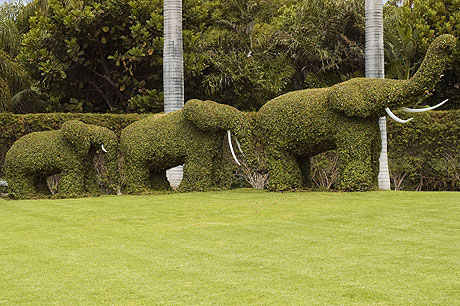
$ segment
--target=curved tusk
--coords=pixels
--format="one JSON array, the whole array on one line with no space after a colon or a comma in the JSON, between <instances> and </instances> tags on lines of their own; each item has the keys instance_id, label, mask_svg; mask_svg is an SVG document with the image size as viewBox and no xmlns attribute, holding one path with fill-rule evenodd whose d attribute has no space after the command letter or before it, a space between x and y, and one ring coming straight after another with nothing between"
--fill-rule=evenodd
<instances>
[{"instance_id":1,"label":"curved tusk","mask_svg":"<svg viewBox=\"0 0 460 306\"><path fill-rule=\"evenodd\" d=\"M387 107L388 108L385 108L386 113L394 120L400 123L406 123L413 119L414 118L410 118L406 120L403 120L399 118Z\"/></svg>"},{"instance_id":2,"label":"curved tusk","mask_svg":"<svg viewBox=\"0 0 460 306\"><path fill-rule=\"evenodd\" d=\"M400 109L406 112L411 112L415 113L420 112L424 112L428 111L433 110L441 106L446 103L449 99L447 99L434 106L426 108L418 109L414 109L403 107Z\"/></svg>"},{"instance_id":3,"label":"curved tusk","mask_svg":"<svg viewBox=\"0 0 460 306\"><path fill-rule=\"evenodd\" d=\"M237 138L236 137L234 138L236 143L239 150L243 156L245 155L241 148L241 146Z\"/></svg>"},{"instance_id":4,"label":"curved tusk","mask_svg":"<svg viewBox=\"0 0 460 306\"><path fill-rule=\"evenodd\" d=\"M101 144L101 150L102 148L103 152L108 153L108 152L105 148L103 144Z\"/></svg>"},{"instance_id":5,"label":"curved tusk","mask_svg":"<svg viewBox=\"0 0 460 306\"><path fill-rule=\"evenodd\" d=\"M234 152L233 145L232 147L231 135L230 130L227 130L228 140L229 145L231 152L232 155L235 161L238 165L242 165L241 164L238 160Z\"/></svg>"}]
</instances>

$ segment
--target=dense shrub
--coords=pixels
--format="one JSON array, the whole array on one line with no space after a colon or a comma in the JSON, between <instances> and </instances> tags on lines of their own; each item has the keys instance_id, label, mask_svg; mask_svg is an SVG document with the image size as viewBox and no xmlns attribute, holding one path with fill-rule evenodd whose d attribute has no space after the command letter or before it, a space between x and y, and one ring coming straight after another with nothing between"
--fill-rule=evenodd
<instances>
[{"instance_id":1,"label":"dense shrub","mask_svg":"<svg viewBox=\"0 0 460 306\"><path fill-rule=\"evenodd\" d=\"M405 190L460 190L460 111L434 111L418 115L409 124L399 124L390 120L388 126L390 170L393 186ZM60 128L63 122L72 119L78 119L85 122L105 126L120 134L122 129L137 120L145 117L145 115L113 115L91 114L45 114L23 115L0 114L0 157L2 167L4 157L12 143L20 137L31 132L56 129ZM326 187L337 188L337 170L336 155L330 151L323 154L317 155L312 159L311 172L313 187L328 188ZM223 142L227 163L233 163L227 144Z\"/></svg>"},{"instance_id":2,"label":"dense shrub","mask_svg":"<svg viewBox=\"0 0 460 306\"><path fill-rule=\"evenodd\" d=\"M55 130L60 128L65 121L76 119L88 124L94 124L108 128L113 131L119 136L122 129L135 121L136 121L146 116L144 115L131 114L125 115L103 114L81 114L61 113L39 114L16 115L5 113L0 113L0 176L3 175L3 163L5 155L8 150L15 141L21 137L32 132Z\"/></svg>"},{"instance_id":3,"label":"dense shrub","mask_svg":"<svg viewBox=\"0 0 460 306\"><path fill-rule=\"evenodd\" d=\"M269 101L249 120L246 114L232 107L209 101L192 100L186 103L183 110L185 117L204 130L211 129L231 130L237 136L243 135L242 140L253 138L253 143L259 143L263 148L263 153L269 175L268 189L278 191L302 188L310 183L310 158L319 153L334 149L338 150L339 158L338 162L339 174L336 186L340 190L359 191L369 190L376 187L379 155L379 139L378 118L384 114L387 107L394 108L414 103L425 94L426 90L434 87L444 69L456 41L452 35L442 35L432 43L418 72L409 80L374 79L356 78L327 88L304 90L291 92ZM249 141L245 141L242 146L247 153L254 150ZM241 133L241 127L247 125L251 126L248 133Z\"/></svg>"},{"instance_id":4,"label":"dense shrub","mask_svg":"<svg viewBox=\"0 0 460 306\"><path fill-rule=\"evenodd\" d=\"M460 111L438 111L417 115L414 120L404 125L389 121L388 127L390 172L394 186L399 189L412 190L460 190Z\"/></svg>"},{"instance_id":5,"label":"dense shrub","mask_svg":"<svg viewBox=\"0 0 460 306\"><path fill-rule=\"evenodd\" d=\"M460 111L434 111L416 115L414 119L405 125L389 120L387 128L388 134L388 147L390 174L393 190L435 190L460 191ZM330 151L315 156L312 160L312 178L315 184L314 186L323 189L338 187L334 184L338 170L336 162L337 156L337 151ZM395 114L403 116L401 112Z\"/></svg>"},{"instance_id":6,"label":"dense shrub","mask_svg":"<svg viewBox=\"0 0 460 306\"><path fill-rule=\"evenodd\" d=\"M231 168L227 167L222 154L224 135L223 131L209 131L203 132L192 123L184 118L181 110L166 114L152 115L130 125L121 132L121 150L125 163L127 188L129 192L136 193L168 188L168 184L166 180L165 171L170 168L184 164L183 179L179 187L180 191L195 191L208 190L213 187L220 188L228 188L230 183Z\"/></svg>"},{"instance_id":7,"label":"dense shrub","mask_svg":"<svg viewBox=\"0 0 460 306\"><path fill-rule=\"evenodd\" d=\"M10 195L15 198L26 198L36 196L49 177L60 173L61 178L56 190L59 197L70 197L81 196L87 192L94 195L100 193L96 179L97 175L92 160L95 153L101 150L102 145L105 152L104 157L107 167L107 171L115 189L120 187L118 164L118 138L114 132L106 128L97 125L87 124L77 120L65 121L60 130L55 130L30 133L18 139L6 153L4 165L10 190ZM53 188L49 188L52 193Z\"/></svg>"}]
</instances>

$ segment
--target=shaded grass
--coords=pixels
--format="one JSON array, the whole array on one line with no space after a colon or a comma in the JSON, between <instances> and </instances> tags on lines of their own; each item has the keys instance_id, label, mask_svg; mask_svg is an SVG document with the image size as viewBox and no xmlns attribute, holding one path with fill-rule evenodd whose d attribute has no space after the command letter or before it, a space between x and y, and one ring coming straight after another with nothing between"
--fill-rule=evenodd
<instances>
[{"instance_id":1,"label":"shaded grass","mask_svg":"<svg viewBox=\"0 0 460 306\"><path fill-rule=\"evenodd\" d=\"M358 193L272 193L250 190L235 191L147 196L130 196L56 200L10 201L0 199L0 305L460 305L460 193L380 192Z\"/></svg>"}]
</instances>

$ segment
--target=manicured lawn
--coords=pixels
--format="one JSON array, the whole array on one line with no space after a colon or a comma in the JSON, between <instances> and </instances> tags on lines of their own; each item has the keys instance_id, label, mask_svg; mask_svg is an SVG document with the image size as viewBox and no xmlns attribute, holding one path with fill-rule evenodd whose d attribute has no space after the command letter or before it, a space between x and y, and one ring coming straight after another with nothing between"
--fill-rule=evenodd
<instances>
[{"instance_id":1,"label":"manicured lawn","mask_svg":"<svg viewBox=\"0 0 460 306\"><path fill-rule=\"evenodd\" d=\"M81 199L16 201L0 199L0 305L460 305L460 193L371 192L367 193L272 193L249 190L237 191L143 196L102 197Z\"/></svg>"}]
</instances>

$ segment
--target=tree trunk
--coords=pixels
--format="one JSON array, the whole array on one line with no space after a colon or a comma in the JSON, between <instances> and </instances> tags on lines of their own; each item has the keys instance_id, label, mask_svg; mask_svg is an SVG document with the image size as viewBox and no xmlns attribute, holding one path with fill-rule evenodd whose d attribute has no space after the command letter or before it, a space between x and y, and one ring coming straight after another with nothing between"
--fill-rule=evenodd
<instances>
[{"instance_id":1,"label":"tree trunk","mask_svg":"<svg viewBox=\"0 0 460 306\"><path fill-rule=\"evenodd\" d=\"M383 33L383 0L365 0L365 76L369 78L384 78L384 56ZM390 190L390 181L388 164L387 145L386 117L381 117L379 121L382 145L379 163L379 168L378 183L379 189L386 190Z\"/></svg>"},{"instance_id":2,"label":"tree trunk","mask_svg":"<svg viewBox=\"0 0 460 306\"><path fill-rule=\"evenodd\" d=\"M182 0L164 0L164 44L163 67L164 97L164 112L166 113L178 110L182 108L184 104L184 84L183 61L183 49L182 26ZM167 176L172 188L177 188L182 179L182 166L178 166L167 171Z\"/></svg>"}]
</instances>

